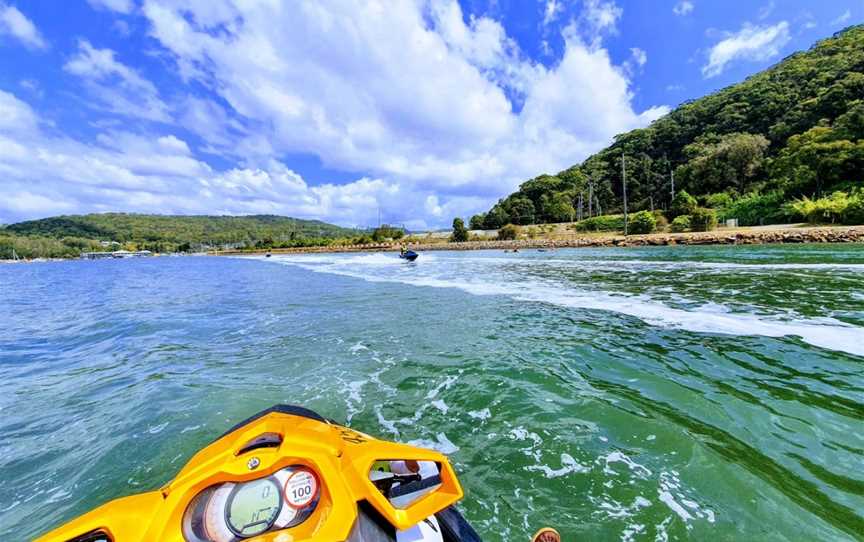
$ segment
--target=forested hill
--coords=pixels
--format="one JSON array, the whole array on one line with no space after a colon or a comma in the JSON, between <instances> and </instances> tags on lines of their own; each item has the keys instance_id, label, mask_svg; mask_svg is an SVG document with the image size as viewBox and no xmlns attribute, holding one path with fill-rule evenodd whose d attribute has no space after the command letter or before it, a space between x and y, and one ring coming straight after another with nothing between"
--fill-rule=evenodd
<instances>
[{"instance_id":1,"label":"forested hill","mask_svg":"<svg viewBox=\"0 0 864 542\"><path fill-rule=\"evenodd\" d=\"M219 244L246 242L257 242L262 240L283 241L297 238L348 237L357 233L353 230L314 220L304 220L272 215L230 216L185 216L115 213L61 216L17 223L5 227L6 232L21 236L35 236L57 238L71 237L128 243Z\"/></svg>"},{"instance_id":2,"label":"forested hill","mask_svg":"<svg viewBox=\"0 0 864 542\"><path fill-rule=\"evenodd\" d=\"M857 192L864 184L864 25L851 27L739 83L697 100L685 103L647 127L616 136L614 143L581 163L554 175L542 175L523 183L517 192L500 201L488 213L472 217L472 227L496 228L509 222L517 224L570 221L582 193L583 211L587 211L589 190L595 215L598 203L604 213L619 212L622 207L622 154L626 159L628 210L665 209L670 203L670 174L674 171L675 189L683 189L700 198L704 205L736 208L744 223L782 220L786 202L804 197L817 198L835 191Z\"/></svg>"}]
</instances>

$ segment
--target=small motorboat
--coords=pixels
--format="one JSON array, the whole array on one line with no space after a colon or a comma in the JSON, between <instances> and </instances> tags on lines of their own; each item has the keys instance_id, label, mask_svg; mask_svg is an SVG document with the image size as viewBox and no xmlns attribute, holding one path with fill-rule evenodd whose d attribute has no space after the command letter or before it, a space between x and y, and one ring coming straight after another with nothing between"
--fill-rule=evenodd
<instances>
[{"instance_id":1,"label":"small motorboat","mask_svg":"<svg viewBox=\"0 0 864 542\"><path fill-rule=\"evenodd\" d=\"M234 426L215 441L197 452L172 480L156 490L115 499L42 536L36 542L237 542L248 539L252 542L336 542L479 542L479 536L454 506L464 495L448 457L438 452L403 444L382 441L327 419L310 410L297 406L275 405Z\"/></svg>"},{"instance_id":2,"label":"small motorboat","mask_svg":"<svg viewBox=\"0 0 864 542\"><path fill-rule=\"evenodd\" d=\"M419 254L412 250L408 250L406 251L400 252L399 257L408 261L411 262L415 261L419 256Z\"/></svg>"}]
</instances>

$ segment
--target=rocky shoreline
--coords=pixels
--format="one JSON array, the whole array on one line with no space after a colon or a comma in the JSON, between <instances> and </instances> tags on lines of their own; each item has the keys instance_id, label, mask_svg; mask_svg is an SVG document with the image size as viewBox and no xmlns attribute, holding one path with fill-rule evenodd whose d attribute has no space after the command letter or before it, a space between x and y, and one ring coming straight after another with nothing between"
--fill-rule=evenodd
<instances>
[{"instance_id":1,"label":"rocky shoreline","mask_svg":"<svg viewBox=\"0 0 864 542\"><path fill-rule=\"evenodd\" d=\"M864 243L864 226L848 226L844 227L808 227L804 228L716 230L711 232L659 233L643 235L629 235L587 236L562 239L524 239L504 241L498 240L473 241L457 243L411 243L406 246L416 251L450 250L503 250L541 248L622 247L688 245L723 245L801 243ZM390 251L400 249L401 243L382 243L376 244L272 249L272 254ZM263 254L267 250L253 251L219 251L216 255Z\"/></svg>"}]
</instances>

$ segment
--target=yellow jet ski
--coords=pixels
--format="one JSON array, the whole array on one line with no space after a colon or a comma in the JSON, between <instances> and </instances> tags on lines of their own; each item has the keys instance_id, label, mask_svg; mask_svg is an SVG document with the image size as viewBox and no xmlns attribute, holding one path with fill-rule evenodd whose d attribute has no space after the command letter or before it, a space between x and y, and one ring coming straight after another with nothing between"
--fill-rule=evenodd
<instances>
[{"instance_id":1,"label":"yellow jet ski","mask_svg":"<svg viewBox=\"0 0 864 542\"><path fill-rule=\"evenodd\" d=\"M247 540L257 542L433 542L473 542L481 539L453 506L464 494L448 459L440 453L407 445L382 441L326 419L312 411L298 406L276 405L240 423L193 456L173 480L160 489L113 500L42 536L37 542L235 542Z\"/></svg>"}]
</instances>

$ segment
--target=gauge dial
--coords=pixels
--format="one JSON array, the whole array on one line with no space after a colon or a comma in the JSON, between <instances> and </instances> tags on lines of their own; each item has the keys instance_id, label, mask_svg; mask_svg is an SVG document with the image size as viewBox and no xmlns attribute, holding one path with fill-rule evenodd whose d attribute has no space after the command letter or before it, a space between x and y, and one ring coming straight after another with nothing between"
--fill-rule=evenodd
<instances>
[{"instance_id":1,"label":"gauge dial","mask_svg":"<svg viewBox=\"0 0 864 542\"><path fill-rule=\"evenodd\" d=\"M242 539L258 535L271 528L279 515L282 505L282 495L280 485L274 478L268 477L237 485L229 497L225 509L225 517L227 525L234 534Z\"/></svg>"}]
</instances>

